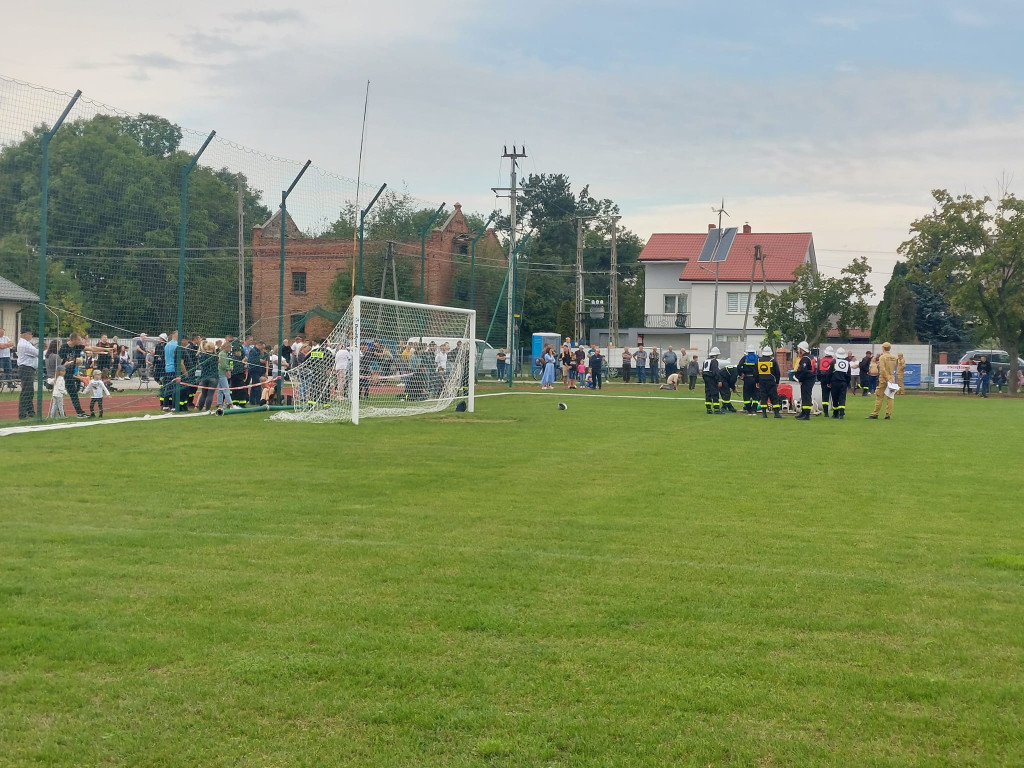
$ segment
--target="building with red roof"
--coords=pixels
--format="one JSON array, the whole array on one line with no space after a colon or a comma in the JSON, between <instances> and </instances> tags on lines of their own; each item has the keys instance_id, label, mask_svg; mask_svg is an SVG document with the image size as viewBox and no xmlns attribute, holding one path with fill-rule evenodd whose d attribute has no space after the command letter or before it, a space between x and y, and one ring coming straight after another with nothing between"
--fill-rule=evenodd
<instances>
[{"instance_id":1,"label":"building with red roof","mask_svg":"<svg viewBox=\"0 0 1024 768\"><path fill-rule=\"evenodd\" d=\"M762 289L776 294L795 281L795 270L805 263L817 270L812 233L754 233L749 224L740 229L719 231L712 225L707 232L653 234L638 258L645 268L645 329L636 329L635 337L627 340L635 344L642 335L645 345L663 348L669 346L704 356L712 345L720 346L724 358L732 352L733 360L746 342L758 345L764 336L764 329L756 327L754 300ZM714 318L717 292L717 324Z\"/></svg>"}]
</instances>

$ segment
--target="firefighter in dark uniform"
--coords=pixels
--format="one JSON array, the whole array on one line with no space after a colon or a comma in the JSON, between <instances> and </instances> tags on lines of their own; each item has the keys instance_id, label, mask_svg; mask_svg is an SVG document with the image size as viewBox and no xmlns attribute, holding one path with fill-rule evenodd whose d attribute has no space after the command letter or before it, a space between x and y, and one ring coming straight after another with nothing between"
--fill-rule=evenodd
<instances>
[{"instance_id":1,"label":"firefighter in dark uniform","mask_svg":"<svg viewBox=\"0 0 1024 768\"><path fill-rule=\"evenodd\" d=\"M833 409L833 418L844 419L846 407L846 397L851 375L850 368L850 362L844 348L839 348L831 367L829 382Z\"/></svg>"},{"instance_id":2,"label":"firefighter in dark uniform","mask_svg":"<svg viewBox=\"0 0 1024 768\"><path fill-rule=\"evenodd\" d=\"M743 409L745 413L752 415L756 413L758 407L757 374L756 364L758 357L755 346L751 344L746 347L746 354L741 360L737 370L743 382Z\"/></svg>"},{"instance_id":3,"label":"firefighter in dark uniform","mask_svg":"<svg viewBox=\"0 0 1024 768\"><path fill-rule=\"evenodd\" d=\"M736 367L732 364L730 359L726 359L719 362L719 372L720 392L722 413L727 412L736 413L737 411L731 403L732 393L736 390L738 371Z\"/></svg>"},{"instance_id":4,"label":"firefighter in dark uniform","mask_svg":"<svg viewBox=\"0 0 1024 768\"><path fill-rule=\"evenodd\" d=\"M198 349L199 335L194 335L191 342L187 341L180 346L180 354L185 372L181 376L177 410L184 412L188 410L188 406L192 404L198 385Z\"/></svg>"},{"instance_id":5,"label":"firefighter in dark uniform","mask_svg":"<svg viewBox=\"0 0 1024 768\"><path fill-rule=\"evenodd\" d=\"M702 364L702 376L705 388L705 403L708 415L720 413L719 390L720 381L718 356L721 352L717 346L710 349L709 356Z\"/></svg>"},{"instance_id":6,"label":"firefighter in dark uniform","mask_svg":"<svg viewBox=\"0 0 1024 768\"><path fill-rule=\"evenodd\" d=\"M775 418L782 418L780 412L781 404L778 392L778 384L781 378L781 371L771 348L766 346L761 351L761 355L756 363L757 369L758 385L760 392L760 403L763 418L767 419L767 404L771 401Z\"/></svg>"},{"instance_id":7,"label":"firefighter in dark uniform","mask_svg":"<svg viewBox=\"0 0 1024 768\"><path fill-rule=\"evenodd\" d=\"M798 345L800 356L795 372L795 376L800 386L801 413L797 416L795 420L811 421L813 387L815 380L814 366L810 353L810 347L806 341L802 341Z\"/></svg>"},{"instance_id":8,"label":"firefighter in dark uniform","mask_svg":"<svg viewBox=\"0 0 1024 768\"><path fill-rule=\"evenodd\" d=\"M334 355L330 352L325 344L321 341L310 350L309 357L309 366L310 380L307 405L312 406L325 406L328 402L332 378L331 374L334 362Z\"/></svg>"},{"instance_id":9,"label":"firefighter in dark uniform","mask_svg":"<svg viewBox=\"0 0 1024 768\"><path fill-rule=\"evenodd\" d=\"M834 351L833 347L829 346L825 348L824 355L819 359L817 376L821 389L821 397L822 409L825 417L827 418L829 414L829 405L831 401L831 396L829 384L831 370L834 360Z\"/></svg>"},{"instance_id":10,"label":"firefighter in dark uniform","mask_svg":"<svg viewBox=\"0 0 1024 768\"><path fill-rule=\"evenodd\" d=\"M232 337L229 344L229 359L231 366L229 384L230 382L232 406L245 407L248 403L248 391L245 387L247 374L245 353L241 341Z\"/></svg>"}]
</instances>

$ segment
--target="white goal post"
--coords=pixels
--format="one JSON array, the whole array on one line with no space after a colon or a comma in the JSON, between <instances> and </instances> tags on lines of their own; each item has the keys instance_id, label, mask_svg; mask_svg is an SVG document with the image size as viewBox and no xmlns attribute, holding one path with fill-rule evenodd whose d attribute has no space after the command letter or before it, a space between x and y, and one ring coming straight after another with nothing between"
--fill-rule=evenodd
<instances>
[{"instance_id":1,"label":"white goal post","mask_svg":"<svg viewBox=\"0 0 1024 768\"><path fill-rule=\"evenodd\" d=\"M286 374L292 383L293 410L281 412L272 417L276 420L359 423L360 418L413 415L446 410L457 400L465 400L468 412L475 408L476 340L476 314L474 310L360 296L355 296L343 318L324 340L317 340L304 359Z\"/></svg>"}]
</instances>

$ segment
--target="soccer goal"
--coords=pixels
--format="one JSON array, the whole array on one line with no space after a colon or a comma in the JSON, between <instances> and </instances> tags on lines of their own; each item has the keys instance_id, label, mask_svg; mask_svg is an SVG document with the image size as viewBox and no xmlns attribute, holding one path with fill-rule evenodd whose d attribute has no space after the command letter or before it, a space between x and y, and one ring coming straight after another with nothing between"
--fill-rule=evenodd
<instances>
[{"instance_id":1,"label":"soccer goal","mask_svg":"<svg viewBox=\"0 0 1024 768\"><path fill-rule=\"evenodd\" d=\"M441 411L463 398L469 411L474 411L476 355L475 343L476 313L472 310L356 296L344 316L325 341L310 350L310 356L286 374L293 385L294 410L277 413L273 419L318 422L350 421L357 425L361 418L413 415Z\"/></svg>"}]
</instances>

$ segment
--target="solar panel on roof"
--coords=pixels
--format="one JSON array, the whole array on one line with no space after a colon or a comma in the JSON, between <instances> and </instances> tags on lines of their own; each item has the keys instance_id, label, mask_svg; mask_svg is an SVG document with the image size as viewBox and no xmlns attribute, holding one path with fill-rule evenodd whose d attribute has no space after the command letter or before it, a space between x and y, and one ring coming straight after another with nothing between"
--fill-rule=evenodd
<instances>
[{"instance_id":1,"label":"solar panel on roof","mask_svg":"<svg viewBox=\"0 0 1024 768\"><path fill-rule=\"evenodd\" d=\"M698 258L698 262L710 262L712 258L719 239L719 230L717 229L710 229Z\"/></svg>"},{"instance_id":2,"label":"solar panel on roof","mask_svg":"<svg viewBox=\"0 0 1024 768\"><path fill-rule=\"evenodd\" d=\"M725 261L730 251L739 228L732 227L721 230L715 228L708 231L707 237L698 258L698 262L721 262Z\"/></svg>"},{"instance_id":3,"label":"solar panel on roof","mask_svg":"<svg viewBox=\"0 0 1024 768\"><path fill-rule=\"evenodd\" d=\"M735 240L738 231L737 227L725 228L722 239L717 251L714 255L713 261L724 262L728 255Z\"/></svg>"}]
</instances>

